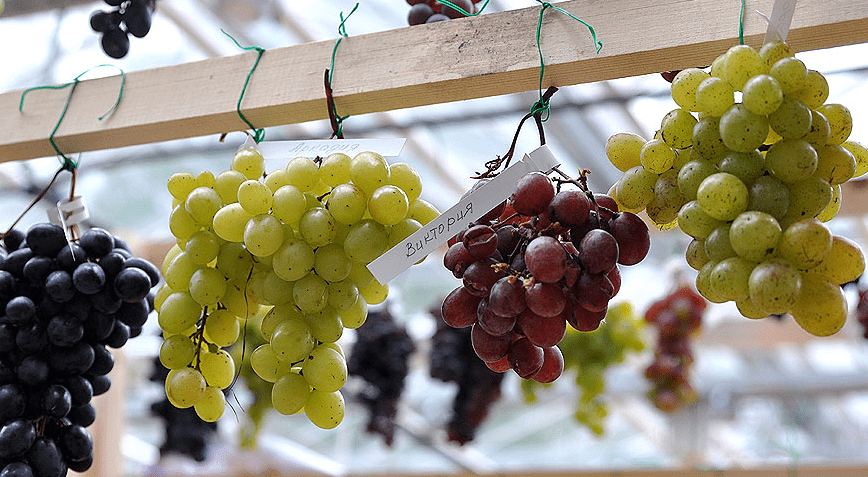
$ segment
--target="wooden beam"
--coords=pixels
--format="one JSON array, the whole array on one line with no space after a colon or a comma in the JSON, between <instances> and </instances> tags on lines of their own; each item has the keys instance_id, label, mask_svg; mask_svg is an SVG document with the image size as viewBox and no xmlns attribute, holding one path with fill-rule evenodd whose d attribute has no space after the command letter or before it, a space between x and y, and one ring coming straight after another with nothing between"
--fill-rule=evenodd
<instances>
[{"instance_id":1,"label":"wooden beam","mask_svg":"<svg viewBox=\"0 0 868 477\"><path fill-rule=\"evenodd\" d=\"M524 9L348 37L337 50L333 88L339 113L353 115L534 90L538 88L539 60L535 40L539 6ZM542 47L546 64L544 84L562 86L709 64L714 57L737 43L738 3L715 0L662 0L657 2L574 0L556 4L593 25L605 47L597 54L585 26L550 8L545 14L542 30ZM109 119L97 120L114 103L119 85L119 77L92 79L79 84L54 139L62 151L70 153L170 140L245 129L235 110L241 87L253 63L255 51L233 56L129 73L120 107ZM329 66L334 40L327 40L266 51L250 82L242 107L247 118L259 128L326 118L322 72ZM0 162L54 155L48 139L66 100L68 91L39 90L28 93L22 114L17 111L22 91L0 94ZM831 0L798 4L788 41L797 51L868 42L868 2ZM770 12L773 0L749 1L745 23L745 41L756 46L761 41L767 26L755 11Z\"/></svg>"}]
</instances>

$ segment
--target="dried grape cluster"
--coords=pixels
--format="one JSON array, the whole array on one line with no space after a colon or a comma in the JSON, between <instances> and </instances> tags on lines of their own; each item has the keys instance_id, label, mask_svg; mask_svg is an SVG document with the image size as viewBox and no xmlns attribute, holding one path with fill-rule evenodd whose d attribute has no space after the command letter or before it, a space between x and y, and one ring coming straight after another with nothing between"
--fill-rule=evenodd
<instances>
[{"instance_id":1,"label":"dried grape cluster","mask_svg":"<svg viewBox=\"0 0 868 477\"><path fill-rule=\"evenodd\" d=\"M596 330L605 316L609 302L619 290L621 282L618 264L633 265L645 258L650 246L650 236L646 225L640 218L630 212L618 212L615 202L607 196L588 192L583 182L573 181L580 189L563 189L564 182L558 182L558 188L547 175L537 172L524 175L509 199L457 235L444 257L444 265L464 283L447 296L442 305L442 317L448 325L458 328L470 327L474 352L494 370L500 373L512 368L520 377L542 382L553 382L563 371L563 356L557 345L565 335L567 323L579 331Z\"/></svg>"},{"instance_id":2,"label":"dried grape cluster","mask_svg":"<svg viewBox=\"0 0 868 477\"><path fill-rule=\"evenodd\" d=\"M839 285L857 278L864 269L864 257L858 245L843 237L835 236L822 224L836 215L841 204L841 184L868 171L868 149L849 138L853 123L849 109L840 104L825 103L830 91L827 82L820 72L808 69L784 42L769 42L758 51L746 45L736 45L714 60L709 72L696 68L682 70L672 79L671 96L680 107L666 114L654 139L647 141L632 133L616 133L606 144L608 159L624 173L611 192L622 210L645 211L650 219L664 228L676 226L694 239L686 251L687 264L697 270L696 289L711 302L734 301L743 316L754 319L789 312L807 332L823 337L839 331L847 317L847 303Z\"/></svg>"},{"instance_id":3,"label":"dried grape cluster","mask_svg":"<svg viewBox=\"0 0 868 477\"><path fill-rule=\"evenodd\" d=\"M605 325L591 332L580 332L568 329L566 334L559 346L563 351L565 371L575 372L575 382L581 391L574 415L575 419L586 426L596 435L600 436L604 434L604 421L608 413L608 407L603 395L606 389L605 382L605 373L610 367L623 362L630 353L640 353L646 346L642 340L643 322L635 313L632 306L627 302L622 302L608 309L605 320ZM542 386L531 380L522 380L522 386L526 400L533 402L536 398L536 389Z\"/></svg>"},{"instance_id":4,"label":"dried grape cluster","mask_svg":"<svg viewBox=\"0 0 868 477\"><path fill-rule=\"evenodd\" d=\"M652 403L659 409L665 412L675 412L685 404L695 401L697 395L689 383L689 373L693 360L691 338L698 333L701 327L703 313L707 305L705 299L688 286L681 286L671 294L651 305L645 315L645 320L657 328L658 332L657 345L653 362L646 368L645 375L652 385L648 395Z\"/></svg>"},{"instance_id":5,"label":"dried grape cluster","mask_svg":"<svg viewBox=\"0 0 868 477\"><path fill-rule=\"evenodd\" d=\"M156 7L156 0L104 0L109 6L117 7L110 12L102 11L94 12L90 18L91 28L96 32L101 33L101 47L108 56L117 59L123 58L128 53L130 46L129 34L141 38L147 35L150 30L152 21L152 15Z\"/></svg>"},{"instance_id":6,"label":"dried grape cluster","mask_svg":"<svg viewBox=\"0 0 868 477\"><path fill-rule=\"evenodd\" d=\"M108 374L114 367L114 358L108 348L120 348L132 337L139 336L152 308L151 288L160 280L159 269L145 260L133 257L126 242L103 229L93 228L84 232L77 241L69 242L62 227L52 224L35 224L24 234L14 230L4 235L0 254L0 377L0 476L59 477L71 470L83 473L93 462L93 441L86 428L94 422L96 415L91 398L106 392L112 384Z\"/></svg>"},{"instance_id":7,"label":"dried grape cluster","mask_svg":"<svg viewBox=\"0 0 868 477\"><path fill-rule=\"evenodd\" d=\"M452 19L460 18L466 16L461 11L451 6L436 0L406 0L411 6L408 16L408 21L409 25L416 25L426 23L430 23ZM449 3L460 8L466 12L471 14L476 12L476 4L481 3L483 0L450 0Z\"/></svg>"},{"instance_id":8,"label":"dried grape cluster","mask_svg":"<svg viewBox=\"0 0 868 477\"><path fill-rule=\"evenodd\" d=\"M485 363L476 358L471 339L471 330L467 328L454 328L446 325L437 308L430 311L437 321L437 329L431 340L430 365L429 369L431 377L447 382L455 382L459 387L453 402L453 413L447 426L448 440L456 442L462 445L474 439L477 430L487 416L490 408L501 396L500 388L504 373L491 370Z\"/></svg>"},{"instance_id":9,"label":"dried grape cluster","mask_svg":"<svg viewBox=\"0 0 868 477\"><path fill-rule=\"evenodd\" d=\"M187 456L198 462L205 461L208 445L217 432L217 422L205 422L198 416L193 408L180 409L171 404L165 396L161 400L152 403L150 409L152 414L158 417L163 421L165 432L163 442L159 448L161 456L176 453ZM162 365L158 357L154 359L154 366L149 381L162 384L170 371Z\"/></svg>"},{"instance_id":10,"label":"dried grape cluster","mask_svg":"<svg viewBox=\"0 0 868 477\"><path fill-rule=\"evenodd\" d=\"M404 328L396 324L390 312L385 309L369 311L367 320L356 332L357 339L353 346L348 365L349 374L363 378L368 384L360 393L359 398L369 411L368 432L380 434L387 445L391 446L393 442L396 422L397 405L405 385L405 380L409 370L409 358L416 348L414 343Z\"/></svg>"}]
</instances>

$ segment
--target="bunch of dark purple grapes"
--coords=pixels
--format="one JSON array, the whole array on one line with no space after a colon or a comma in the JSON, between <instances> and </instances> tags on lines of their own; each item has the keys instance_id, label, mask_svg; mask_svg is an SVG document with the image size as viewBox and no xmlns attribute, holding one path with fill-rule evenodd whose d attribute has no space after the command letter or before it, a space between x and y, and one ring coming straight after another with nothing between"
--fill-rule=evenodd
<instances>
[{"instance_id":1,"label":"bunch of dark purple grapes","mask_svg":"<svg viewBox=\"0 0 868 477\"><path fill-rule=\"evenodd\" d=\"M689 382L689 372L693 359L690 339L701 329L702 315L707 305L704 298L688 286L681 286L669 296L653 304L645 314L645 320L658 328L657 346L654 360L645 371L645 376L653 385L648 395L653 404L660 410L670 413L676 411L686 404L695 401L696 394Z\"/></svg>"},{"instance_id":2,"label":"bunch of dark purple grapes","mask_svg":"<svg viewBox=\"0 0 868 477\"><path fill-rule=\"evenodd\" d=\"M164 395L162 399L151 404L151 413L164 421L165 431L163 444L159 448L162 457L173 452L188 456L198 462L203 462L206 458L207 447L217 431L217 422L204 422L192 407L180 409L171 404ZM164 385L169 370L163 366L158 357L155 357L150 381Z\"/></svg>"},{"instance_id":3,"label":"bunch of dark purple grapes","mask_svg":"<svg viewBox=\"0 0 868 477\"><path fill-rule=\"evenodd\" d=\"M855 311L856 319L864 327L863 336L868 340L868 288L865 289L860 289L858 293L858 302Z\"/></svg>"},{"instance_id":4,"label":"bunch of dark purple grapes","mask_svg":"<svg viewBox=\"0 0 868 477\"><path fill-rule=\"evenodd\" d=\"M108 375L114 365L114 359L107 347L120 348L130 338L138 335L153 308L151 290L160 279L159 270L147 261L132 256L126 243L103 229L95 228L86 231L76 243L69 243L61 227L51 224L36 224L25 235L18 231L6 233L0 251L0 362L0 474L4 477L58 477L70 470L83 473L93 463L93 442L86 428L94 422L95 410L90 401L92 397L106 392L112 384Z\"/></svg>"},{"instance_id":5,"label":"bunch of dark purple grapes","mask_svg":"<svg viewBox=\"0 0 868 477\"><path fill-rule=\"evenodd\" d=\"M152 15L156 7L156 0L104 0L108 5L116 8L111 11L95 11L90 18L90 25L94 31L102 34L101 41L101 47L108 56L117 59L123 58L128 53L130 45L129 34L141 38L147 35L150 30L152 22Z\"/></svg>"},{"instance_id":6,"label":"bunch of dark purple grapes","mask_svg":"<svg viewBox=\"0 0 868 477\"><path fill-rule=\"evenodd\" d=\"M408 21L409 25L417 25L425 23L430 23L464 17L465 14L449 5L443 3L436 0L406 0L411 7L408 17ZM476 9L476 4L480 3L484 0L449 0L449 3L461 8L468 13L475 13Z\"/></svg>"},{"instance_id":7,"label":"bunch of dark purple grapes","mask_svg":"<svg viewBox=\"0 0 868 477\"><path fill-rule=\"evenodd\" d=\"M369 408L368 432L382 435L387 445L392 446L395 430L397 405L404 387L406 377L409 371L409 357L415 350L415 345L405 329L395 323L391 314L386 310L370 310L366 321L357 331L357 340L353 346L348 365L348 374L362 377L369 384L360 394L359 399Z\"/></svg>"},{"instance_id":8,"label":"bunch of dark purple grapes","mask_svg":"<svg viewBox=\"0 0 868 477\"><path fill-rule=\"evenodd\" d=\"M637 215L619 211L614 201L606 195L589 193L581 181L569 181L580 188L556 191L554 182L543 173L530 173L520 180L510 198L454 238L444 258L444 265L464 283L448 295L442 304L442 317L448 325L458 328L471 327L472 344L477 355L493 370L501 373L511 368L521 377L545 383L554 381L563 372L563 358L557 345L565 335L567 322L578 331L592 331L598 328L606 313L609 302L620 289L621 279L617 264L630 265L638 263L646 256L650 246L650 236L646 225Z\"/></svg>"},{"instance_id":9,"label":"bunch of dark purple grapes","mask_svg":"<svg viewBox=\"0 0 868 477\"><path fill-rule=\"evenodd\" d=\"M431 377L447 382L454 382L458 384L458 391L453 402L453 413L447 427L448 440L456 442L462 445L474 439L478 428L487 416L490 407L500 398L501 392L500 387L504 375L491 369L479 360L474 358L475 353L471 341L471 331L466 328L461 329L447 326L442 319L439 308L430 310L437 321L437 329L431 341L430 366Z\"/></svg>"}]
</instances>

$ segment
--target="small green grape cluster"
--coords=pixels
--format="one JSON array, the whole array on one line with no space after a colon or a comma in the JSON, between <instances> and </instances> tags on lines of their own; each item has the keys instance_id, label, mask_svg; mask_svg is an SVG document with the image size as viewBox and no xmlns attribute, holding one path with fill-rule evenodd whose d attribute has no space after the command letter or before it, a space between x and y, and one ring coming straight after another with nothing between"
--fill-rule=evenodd
<instances>
[{"instance_id":1,"label":"small green grape cluster","mask_svg":"<svg viewBox=\"0 0 868 477\"><path fill-rule=\"evenodd\" d=\"M366 320L368 304L382 303L388 295L388 286L376 281L365 265L439 215L432 205L419 198L422 178L405 163L388 164L380 154L363 151L352 158L339 152L323 158L296 157L284 167L265 174L265 159L255 147L244 147L234 155L230 169L216 176L206 171L196 175L184 171L170 176L167 186L175 201L168 225L178 242L166 256L162 267L166 283L158 292L155 303L165 340L160 352L161 360L171 371L166 381L167 397L177 407L193 406L204 421L218 420L226 406L222 391L232 383L235 370L233 359L224 349L238 341L240 323L252 317L261 317L260 332L267 342L256 348L250 358L253 369L265 381L273 383L271 398L274 408L285 415L302 411L317 426L328 429L339 425L344 415L344 401L340 392L347 375L345 358L336 343L345 328L357 328Z\"/></svg>"},{"instance_id":2,"label":"small green grape cluster","mask_svg":"<svg viewBox=\"0 0 868 477\"><path fill-rule=\"evenodd\" d=\"M564 370L574 370L577 386L582 390L574 416L578 422L585 425L596 435L600 436L604 434L604 422L609 410L602 396L605 391L605 371L614 365L623 362L629 354L640 352L646 347L642 337L645 322L634 311L630 302L622 302L609 308L606 313L604 326L589 332L579 332L569 327L565 336L559 345L564 357ZM521 381L526 400L531 401L535 399L535 389L543 385L529 379Z\"/></svg>"},{"instance_id":3,"label":"small green grape cluster","mask_svg":"<svg viewBox=\"0 0 868 477\"><path fill-rule=\"evenodd\" d=\"M839 331L847 317L847 304L839 286L857 278L864 269L864 258L858 246L847 238L832 235L823 223L837 215L841 204L841 184L868 171L868 149L849 138L853 126L850 111L843 105L825 103L830 91L823 75L807 67L784 42L768 42L758 51L747 45L736 45L713 61L710 72L696 68L682 70L672 79L671 96L680 107L666 114L654 139L647 141L632 133L618 133L609 138L606 148L609 161L625 173L609 192L623 211L645 211L649 219L663 229L677 226L694 239L685 252L688 264L699 272L695 283L702 296L715 303L734 301L743 316L755 319L789 312L807 332L823 337Z\"/></svg>"}]
</instances>

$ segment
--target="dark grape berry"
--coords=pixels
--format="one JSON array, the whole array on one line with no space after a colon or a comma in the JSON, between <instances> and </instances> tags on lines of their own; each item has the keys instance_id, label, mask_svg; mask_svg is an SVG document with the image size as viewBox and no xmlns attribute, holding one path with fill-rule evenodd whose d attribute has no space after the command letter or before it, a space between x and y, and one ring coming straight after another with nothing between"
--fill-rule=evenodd
<instances>
[{"instance_id":1,"label":"dark grape berry","mask_svg":"<svg viewBox=\"0 0 868 477\"><path fill-rule=\"evenodd\" d=\"M73 282L76 289L80 292L87 295L93 294L99 292L105 284L106 280L105 273L98 263L90 262L85 262L78 266L72 274Z\"/></svg>"},{"instance_id":2,"label":"dark grape berry","mask_svg":"<svg viewBox=\"0 0 868 477\"><path fill-rule=\"evenodd\" d=\"M516 185L516 189L511 198L513 207L518 214L529 216L536 215L547 211L552 200L555 194L554 186L549 178L545 174L534 172L523 176Z\"/></svg>"},{"instance_id":3,"label":"dark grape berry","mask_svg":"<svg viewBox=\"0 0 868 477\"><path fill-rule=\"evenodd\" d=\"M72 408L72 399L71 395L67 389L61 385L53 384L48 387L43 393L41 403L43 412L48 415L57 419L65 417Z\"/></svg>"},{"instance_id":4,"label":"dark grape berry","mask_svg":"<svg viewBox=\"0 0 868 477\"><path fill-rule=\"evenodd\" d=\"M78 243L85 251L90 258L97 259L111 252L114 247L114 238L112 234L102 228L94 227L84 232L78 242Z\"/></svg>"},{"instance_id":5,"label":"dark grape berry","mask_svg":"<svg viewBox=\"0 0 868 477\"><path fill-rule=\"evenodd\" d=\"M60 476L66 473L67 468L60 449L54 441L46 437L38 437L27 452L26 459L32 468L35 476Z\"/></svg>"},{"instance_id":6,"label":"dark grape berry","mask_svg":"<svg viewBox=\"0 0 868 477\"><path fill-rule=\"evenodd\" d=\"M145 2L139 2L133 1L125 9L123 15L123 21L126 26L129 33L136 37L141 38L147 35L151 27L152 19L152 14L151 10Z\"/></svg>"},{"instance_id":7,"label":"dark grape berry","mask_svg":"<svg viewBox=\"0 0 868 477\"><path fill-rule=\"evenodd\" d=\"M150 277L144 270L134 267L127 267L120 271L114 279L113 287L118 298L125 302L134 302L142 300L147 296L152 286Z\"/></svg>"},{"instance_id":8,"label":"dark grape berry","mask_svg":"<svg viewBox=\"0 0 868 477\"><path fill-rule=\"evenodd\" d=\"M410 8L408 16L408 21L409 25L417 25L425 23L434 13L432 8L428 5L424 3L418 3Z\"/></svg>"},{"instance_id":9,"label":"dark grape berry","mask_svg":"<svg viewBox=\"0 0 868 477\"><path fill-rule=\"evenodd\" d=\"M73 284L72 276L67 272L63 270L55 270L49 274L45 281L44 287L47 296L52 300L59 303L64 303L72 299L76 293L76 289Z\"/></svg>"},{"instance_id":10,"label":"dark grape berry","mask_svg":"<svg viewBox=\"0 0 868 477\"><path fill-rule=\"evenodd\" d=\"M101 45L104 52L109 56L116 59L123 58L128 53L130 45L129 38L126 32L120 28L116 28L102 34Z\"/></svg>"},{"instance_id":11,"label":"dark grape berry","mask_svg":"<svg viewBox=\"0 0 868 477\"><path fill-rule=\"evenodd\" d=\"M90 18L90 26L95 32L104 33L119 26L113 22L113 17L110 12L100 11L95 11Z\"/></svg>"},{"instance_id":12,"label":"dark grape berry","mask_svg":"<svg viewBox=\"0 0 868 477\"><path fill-rule=\"evenodd\" d=\"M462 10L467 13L463 13L459 10L451 7L445 4L443 6L441 9L441 13L447 16L448 18L453 19L461 18L469 14L472 14L474 10L472 2L469 0L452 0L450 3L462 9Z\"/></svg>"},{"instance_id":13,"label":"dark grape berry","mask_svg":"<svg viewBox=\"0 0 868 477\"><path fill-rule=\"evenodd\" d=\"M0 429L0 458L10 460L20 457L32 447L36 439L36 430L32 422L22 419L18 419L7 422Z\"/></svg>"},{"instance_id":14,"label":"dark grape berry","mask_svg":"<svg viewBox=\"0 0 868 477\"><path fill-rule=\"evenodd\" d=\"M6 422L12 419L22 416L26 408L25 395L20 385L13 383L0 386L0 423Z\"/></svg>"},{"instance_id":15,"label":"dark grape berry","mask_svg":"<svg viewBox=\"0 0 868 477\"><path fill-rule=\"evenodd\" d=\"M93 456L93 442L89 433L81 425L71 425L62 428L59 436L58 443L64 455L68 461L81 461Z\"/></svg>"},{"instance_id":16,"label":"dark grape berry","mask_svg":"<svg viewBox=\"0 0 868 477\"><path fill-rule=\"evenodd\" d=\"M440 13L436 13L432 15L424 22L427 23L434 23L436 22L449 20L449 17Z\"/></svg>"},{"instance_id":17,"label":"dark grape berry","mask_svg":"<svg viewBox=\"0 0 868 477\"><path fill-rule=\"evenodd\" d=\"M35 254L50 257L54 257L67 243L66 235L61 227L57 225L49 223L40 223L32 226L28 231L26 235L26 239L28 246Z\"/></svg>"},{"instance_id":18,"label":"dark grape berry","mask_svg":"<svg viewBox=\"0 0 868 477\"><path fill-rule=\"evenodd\" d=\"M4 467L0 471L0 477L34 477L33 471L29 464L24 462L18 461L10 463Z\"/></svg>"}]
</instances>

